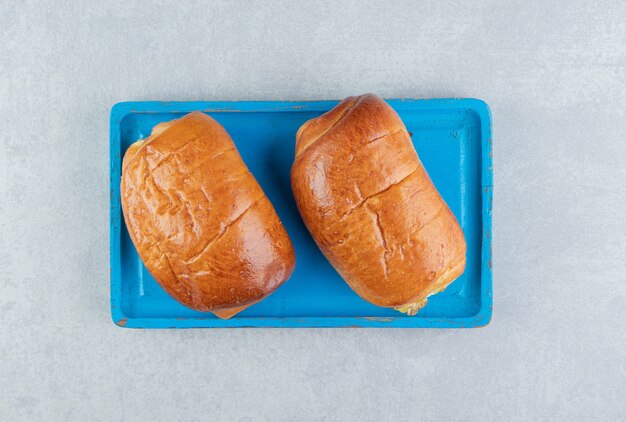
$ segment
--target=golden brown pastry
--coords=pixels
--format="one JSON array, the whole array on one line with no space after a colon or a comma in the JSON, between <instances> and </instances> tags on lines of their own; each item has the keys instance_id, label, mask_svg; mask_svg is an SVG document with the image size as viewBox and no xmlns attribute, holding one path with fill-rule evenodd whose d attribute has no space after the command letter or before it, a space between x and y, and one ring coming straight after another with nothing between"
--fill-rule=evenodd
<instances>
[{"instance_id":1,"label":"golden brown pastry","mask_svg":"<svg viewBox=\"0 0 626 422\"><path fill-rule=\"evenodd\" d=\"M356 293L373 304L413 315L426 304L428 296L443 290L465 270L466 246L462 230L454 216L435 188L417 155L408 132L396 112L380 98L372 94L347 98L330 111L305 123L297 132L295 161L291 170L291 184L298 208L307 227L325 256Z\"/></svg>"},{"instance_id":2,"label":"golden brown pastry","mask_svg":"<svg viewBox=\"0 0 626 422\"><path fill-rule=\"evenodd\" d=\"M157 282L174 298L185 305L199 311L210 311L222 318L228 318L269 295L291 276L295 263L295 254L290 240L272 205L242 160L231 138L222 126L206 114L193 112L177 120L157 125L149 138L137 142L129 147L123 159L121 187L122 207L130 236L142 260Z\"/></svg>"}]
</instances>

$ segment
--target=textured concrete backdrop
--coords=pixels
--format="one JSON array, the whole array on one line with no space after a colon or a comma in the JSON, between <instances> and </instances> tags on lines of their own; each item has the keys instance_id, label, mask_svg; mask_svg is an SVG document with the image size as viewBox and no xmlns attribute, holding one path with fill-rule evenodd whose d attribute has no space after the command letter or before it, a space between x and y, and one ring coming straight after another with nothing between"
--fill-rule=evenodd
<instances>
[{"instance_id":1,"label":"textured concrete backdrop","mask_svg":"<svg viewBox=\"0 0 626 422\"><path fill-rule=\"evenodd\" d=\"M626 185L626 2L545 1L301 2L41 2L0 0L0 371L0 420L436 420L441 421L532 420L623 420L626 413ZM336 99L369 91L388 97L479 97L491 105L494 121L495 196L494 203L494 314L490 326L475 330L262 329L163 331L124 330L113 325L109 314L108 191L108 114L113 103L124 100Z\"/></svg>"}]
</instances>

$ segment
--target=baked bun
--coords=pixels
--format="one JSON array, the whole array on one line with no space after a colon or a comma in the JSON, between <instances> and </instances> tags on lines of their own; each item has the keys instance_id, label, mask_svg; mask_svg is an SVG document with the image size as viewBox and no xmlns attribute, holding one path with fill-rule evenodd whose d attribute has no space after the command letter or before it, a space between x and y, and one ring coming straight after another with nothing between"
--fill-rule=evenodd
<instances>
[{"instance_id":1,"label":"baked bun","mask_svg":"<svg viewBox=\"0 0 626 422\"><path fill-rule=\"evenodd\" d=\"M123 159L121 187L122 207L127 228L140 257L156 281L176 300L195 310L212 312L222 318L228 318L268 296L291 276L295 265L295 254L290 240L270 201L244 163L226 130L207 114L193 112L177 120L157 125L149 138L137 142L129 147Z\"/></svg>"},{"instance_id":2,"label":"baked bun","mask_svg":"<svg viewBox=\"0 0 626 422\"><path fill-rule=\"evenodd\" d=\"M409 134L396 112L378 96L368 95L347 98L330 111L305 123L297 132L295 160L291 170L291 184L298 208L305 224L322 252L354 291L364 299L378 306L391 308L412 315L426 304L428 296L443 290L465 270L466 245L463 233L456 219L432 183L415 150Z\"/></svg>"}]
</instances>

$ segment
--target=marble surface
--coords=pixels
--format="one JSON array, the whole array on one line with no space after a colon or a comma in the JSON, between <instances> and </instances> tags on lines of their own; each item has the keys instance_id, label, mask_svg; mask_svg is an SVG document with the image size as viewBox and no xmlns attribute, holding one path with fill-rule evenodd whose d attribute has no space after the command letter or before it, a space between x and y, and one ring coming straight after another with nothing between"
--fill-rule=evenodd
<instances>
[{"instance_id":1,"label":"marble surface","mask_svg":"<svg viewBox=\"0 0 626 422\"><path fill-rule=\"evenodd\" d=\"M626 3L620 0L599 2L567 1L292 2L288 1L244 2L41 2L1 0L0 5L0 399L0 420L239 420L243 421L420 420L446 421L619 420L626 414L626 186ZM478 97L490 103L494 122L495 195L494 200L494 315L488 327L470 330L414 330L348 329L124 330L112 324L109 311L108 190L108 114L113 103L124 100L334 99L370 91L386 97Z\"/></svg>"}]
</instances>

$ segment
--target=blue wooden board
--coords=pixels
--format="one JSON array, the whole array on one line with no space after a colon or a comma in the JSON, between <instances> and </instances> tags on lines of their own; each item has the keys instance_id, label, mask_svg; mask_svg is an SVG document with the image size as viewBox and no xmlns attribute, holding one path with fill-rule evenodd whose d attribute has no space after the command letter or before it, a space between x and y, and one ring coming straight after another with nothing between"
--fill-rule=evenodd
<instances>
[{"instance_id":1,"label":"blue wooden board","mask_svg":"<svg viewBox=\"0 0 626 422\"><path fill-rule=\"evenodd\" d=\"M113 320L119 326L138 328L253 327L475 327L488 324L492 311L491 220L492 199L491 116L487 104L477 99L440 99L428 100L396 99L387 101L400 115L412 136L416 150L437 188L460 222L467 240L467 264L465 273L443 292L429 298L428 305L413 317L367 303L352 291L321 254L300 218L291 192L289 175L294 156L295 133L302 124L335 106L337 101L289 102L128 102L116 104L111 111L110 162L111 307ZM292 240L296 253L296 268L291 278L271 296L228 320L217 319L213 314L196 312L183 306L167 295L150 275L139 258L126 229L120 205L120 181L121 159L128 146L139 139L147 137L156 124L174 119L194 110L204 111L221 123L232 137L242 157L274 205Z\"/></svg>"}]
</instances>

